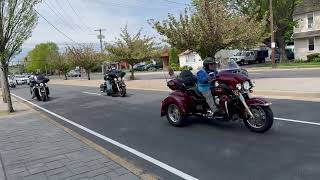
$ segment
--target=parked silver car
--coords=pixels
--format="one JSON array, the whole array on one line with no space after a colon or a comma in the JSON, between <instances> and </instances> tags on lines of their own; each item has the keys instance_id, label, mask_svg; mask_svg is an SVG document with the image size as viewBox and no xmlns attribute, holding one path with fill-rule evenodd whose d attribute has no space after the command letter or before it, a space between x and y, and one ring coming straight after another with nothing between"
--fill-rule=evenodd
<instances>
[{"instance_id":1,"label":"parked silver car","mask_svg":"<svg viewBox=\"0 0 320 180\"><path fill-rule=\"evenodd\" d=\"M15 75L14 74L13 79L16 83L18 85L25 84L29 84L29 78L27 76L21 75Z\"/></svg>"},{"instance_id":2,"label":"parked silver car","mask_svg":"<svg viewBox=\"0 0 320 180\"><path fill-rule=\"evenodd\" d=\"M77 70L72 70L68 72L67 75L69 77L81 77L81 72Z\"/></svg>"}]
</instances>

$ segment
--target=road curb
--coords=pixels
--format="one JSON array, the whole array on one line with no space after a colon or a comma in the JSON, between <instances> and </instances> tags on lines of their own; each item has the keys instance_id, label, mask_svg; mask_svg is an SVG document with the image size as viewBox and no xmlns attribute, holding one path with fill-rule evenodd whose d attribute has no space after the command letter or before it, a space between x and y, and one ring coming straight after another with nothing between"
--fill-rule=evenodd
<instances>
[{"instance_id":1,"label":"road curb","mask_svg":"<svg viewBox=\"0 0 320 180\"><path fill-rule=\"evenodd\" d=\"M129 171L143 180L158 180L162 179L150 173L148 173L144 170L129 162L125 159L109 151L101 146L86 138L82 136L76 132L60 124L51 118L46 114L44 112L40 111L31 105L15 97L13 97L14 99L28 107L31 111L38 113L42 118L55 126L63 130L70 135L75 138L82 142L108 158L125 168Z\"/></svg>"},{"instance_id":2,"label":"road curb","mask_svg":"<svg viewBox=\"0 0 320 180\"><path fill-rule=\"evenodd\" d=\"M297 70L320 70L320 66L319 68L312 67L298 68L300 67L294 68L279 68L273 69L270 67L263 67L261 68L246 68L246 69L249 73L252 72L256 72L271 71L282 71Z\"/></svg>"}]
</instances>

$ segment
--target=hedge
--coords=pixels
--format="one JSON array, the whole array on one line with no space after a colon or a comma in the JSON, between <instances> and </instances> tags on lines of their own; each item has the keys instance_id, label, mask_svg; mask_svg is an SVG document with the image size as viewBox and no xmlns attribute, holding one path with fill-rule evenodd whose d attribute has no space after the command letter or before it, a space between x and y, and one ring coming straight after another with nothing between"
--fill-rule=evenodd
<instances>
[{"instance_id":1,"label":"hedge","mask_svg":"<svg viewBox=\"0 0 320 180\"><path fill-rule=\"evenodd\" d=\"M320 53L316 53L308 55L307 56L307 60L308 62L312 62L317 61L320 57Z\"/></svg>"}]
</instances>

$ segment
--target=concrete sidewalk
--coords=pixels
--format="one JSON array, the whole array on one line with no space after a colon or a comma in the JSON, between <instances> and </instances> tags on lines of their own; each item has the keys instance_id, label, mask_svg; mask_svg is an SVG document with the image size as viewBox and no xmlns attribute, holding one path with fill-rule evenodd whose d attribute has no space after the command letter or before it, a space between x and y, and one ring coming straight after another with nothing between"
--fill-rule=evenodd
<instances>
[{"instance_id":1,"label":"concrete sidewalk","mask_svg":"<svg viewBox=\"0 0 320 180\"><path fill-rule=\"evenodd\" d=\"M13 99L16 112L7 116L3 110L0 116L0 180L63 180L117 180L154 179L154 177L146 174L141 170L123 160L121 165L113 160L117 156L108 157L102 152L97 150L92 145L88 145L82 140L61 128L42 115L14 99ZM1 101L0 106L1 110L5 109L5 105ZM123 166L132 167L128 169Z\"/></svg>"},{"instance_id":2,"label":"concrete sidewalk","mask_svg":"<svg viewBox=\"0 0 320 180\"><path fill-rule=\"evenodd\" d=\"M320 102L320 78L268 78L264 79L253 79L256 83L256 87L254 89L254 94L260 96L265 96L270 98L281 99L289 99L304 100ZM171 91L166 85L166 80L162 79L156 79L154 80L142 80L126 81L128 89L156 90L157 91ZM81 86L95 87L99 88L99 86L104 80L90 80L92 81L84 80L53 80L49 82L52 84L66 85Z\"/></svg>"}]
</instances>

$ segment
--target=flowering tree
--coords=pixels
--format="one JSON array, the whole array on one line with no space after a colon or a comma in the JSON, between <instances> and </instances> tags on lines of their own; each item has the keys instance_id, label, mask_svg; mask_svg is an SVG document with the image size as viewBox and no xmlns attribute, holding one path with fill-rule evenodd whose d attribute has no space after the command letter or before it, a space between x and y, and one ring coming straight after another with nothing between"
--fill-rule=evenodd
<instances>
[{"instance_id":1,"label":"flowering tree","mask_svg":"<svg viewBox=\"0 0 320 180\"><path fill-rule=\"evenodd\" d=\"M181 13L179 18L169 14L167 19L161 22L156 20L150 20L151 25L162 35L166 37L166 41L172 46L180 50L192 50L198 53L203 59L207 57L213 57L219 50L231 48L249 48L255 46L264 39L267 35L265 32L265 25L266 21L263 20L258 22L254 19L244 15L237 15L229 11L220 0L194 0L190 8L186 9L184 13Z\"/></svg>"},{"instance_id":2,"label":"flowering tree","mask_svg":"<svg viewBox=\"0 0 320 180\"><path fill-rule=\"evenodd\" d=\"M135 34L130 34L128 31L127 26L121 29L121 31L120 37L119 40L118 38L114 44L107 44L106 46L106 50L108 54L108 59L112 60L119 61L123 60L128 62L131 66L131 79L134 79L134 71L133 66L138 63L140 62L147 61L153 58L160 56L160 50L155 46L155 42L153 38L141 35L141 30L139 31Z\"/></svg>"},{"instance_id":3,"label":"flowering tree","mask_svg":"<svg viewBox=\"0 0 320 180\"><path fill-rule=\"evenodd\" d=\"M95 50L92 45L87 45L83 44L81 45L75 46L71 46L67 48L67 53L74 63L74 65L79 66L85 69L86 72L88 77L88 80L90 80L90 74L93 69L99 64L102 63L102 55Z\"/></svg>"}]
</instances>

